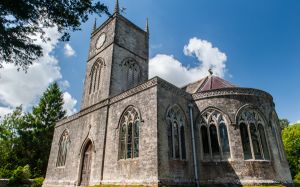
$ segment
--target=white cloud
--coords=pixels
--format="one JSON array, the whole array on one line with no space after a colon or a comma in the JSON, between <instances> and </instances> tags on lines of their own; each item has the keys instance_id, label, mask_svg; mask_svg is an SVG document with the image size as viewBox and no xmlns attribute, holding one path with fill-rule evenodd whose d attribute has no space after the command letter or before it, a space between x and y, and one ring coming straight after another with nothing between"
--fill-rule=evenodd
<instances>
[{"instance_id":1,"label":"white cloud","mask_svg":"<svg viewBox=\"0 0 300 187\"><path fill-rule=\"evenodd\" d=\"M74 56L75 55L75 51L74 50L71 46L70 44L66 43L64 46L64 54L68 57Z\"/></svg>"},{"instance_id":2,"label":"white cloud","mask_svg":"<svg viewBox=\"0 0 300 187\"><path fill-rule=\"evenodd\" d=\"M64 102L63 109L66 110L68 116L73 114L77 112L76 108L75 107L77 103L77 100L73 98L70 94L71 93L65 92L64 91L63 96Z\"/></svg>"},{"instance_id":3,"label":"white cloud","mask_svg":"<svg viewBox=\"0 0 300 187\"><path fill-rule=\"evenodd\" d=\"M70 84L67 80L63 80L58 82L60 87L62 90L67 90L70 86Z\"/></svg>"},{"instance_id":4,"label":"white cloud","mask_svg":"<svg viewBox=\"0 0 300 187\"><path fill-rule=\"evenodd\" d=\"M11 108L5 107L0 107L0 122L2 120L5 115L11 113L13 110Z\"/></svg>"},{"instance_id":5,"label":"white cloud","mask_svg":"<svg viewBox=\"0 0 300 187\"><path fill-rule=\"evenodd\" d=\"M198 80L208 75L208 70L210 67L216 76L224 77L226 69L225 63L227 59L226 54L222 52L220 52L218 48L213 47L213 45L208 41L196 38L192 38L187 45L184 46L184 54L188 56L194 56L198 58L199 64L193 68L189 68L185 66L172 55L158 54L150 60L149 67L149 76L151 77L158 76L178 86L182 86L187 84Z\"/></svg>"},{"instance_id":6,"label":"white cloud","mask_svg":"<svg viewBox=\"0 0 300 187\"><path fill-rule=\"evenodd\" d=\"M62 75L60 71L60 67L58 61L52 53L59 41L60 35L55 27L51 28L45 29L46 36L50 37L52 39L46 43L41 40L38 36L33 36L32 38L36 39L35 43L41 45L43 50L43 56L37 60L31 65L26 73L23 71L17 71L17 67L12 64L4 64L4 67L0 71L0 105L3 106L2 111L6 111L22 104L25 111L28 111L38 100L41 95L47 88L49 84L62 79Z\"/></svg>"}]
</instances>

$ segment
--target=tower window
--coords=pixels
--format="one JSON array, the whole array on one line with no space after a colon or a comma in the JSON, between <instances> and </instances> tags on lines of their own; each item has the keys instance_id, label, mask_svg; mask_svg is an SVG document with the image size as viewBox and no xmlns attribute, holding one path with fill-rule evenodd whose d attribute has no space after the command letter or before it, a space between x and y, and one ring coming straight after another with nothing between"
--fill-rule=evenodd
<instances>
[{"instance_id":1,"label":"tower window","mask_svg":"<svg viewBox=\"0 0 300 187\"><path fill-rule=\"evenodd\" d=\"M228 136L227 126L222 113L214 109L208 109L202 113L200 120L200 129L199 127L200 140L202 148L202 158L205 159L211 160L212 159L228 159L230 156L230 150Z\"/></svg>"},{"instance_id":2,"label":"tower window","mask_svg":"<svg viewBox=\"0 0 300 187\"><path fill-rule=\"evenodd\" d=\"M183 111L180 109L178 105L175 105L168 109L167 116L168 133L169 153L169 157L173 159L182 159L180 160L186 159L186 155L185 136L185 130L184 132L185 124L185 120Z\"/></svg>"},{"instance_id":3,"label":"tower window","mask_svg":"<svg viewBox=\"0 0 300 187\"><path fill-rule=\"evenodd\" d=\"M121 118L119 128L120 126L119 137L120 141L119 146L119 159L126 159L135 158L139 156L139 144L140 116L137 109L132 106L131 106L126 109Z\"/></svg>"},{"instance_id":4,"label":"tower window","mask_svg":"<svg viewBox=\"0 0 300 187\"><path fill-rule=\"evenodd\" d=\"M140 80L140 69L136 61L132 58L127 58L121 63L122 67L124 82L125 80L126 89L131 88L137 85L139 85L138 84Z\"/></svg>"},{"instance_id":5,"label":"tower window","mask_svg":"<svg viewBox=\"0 0 300 187\"><path fill-rule=\"evenodd\" d=\"M264 127L264 122L262 117L256 110L250 109L249 109L242 111L242 112L238 117L238 124L239 124L243 150L244 154L244 159L269 160L270 158Z\"/></svg>"},{"instance_id":6,"label":"tower window","mask_svg":"<svg viewBox=\"0 0 300 187\"><path fill-rule=\"evenodd\" d=\"M101 82L101 72L103 68L104 63L103 62L101 59L97 59L95 63L93 65L91 69L90 78L90 83L89 94L93 93L99 90Z\"/></svg>"}]
</instances>

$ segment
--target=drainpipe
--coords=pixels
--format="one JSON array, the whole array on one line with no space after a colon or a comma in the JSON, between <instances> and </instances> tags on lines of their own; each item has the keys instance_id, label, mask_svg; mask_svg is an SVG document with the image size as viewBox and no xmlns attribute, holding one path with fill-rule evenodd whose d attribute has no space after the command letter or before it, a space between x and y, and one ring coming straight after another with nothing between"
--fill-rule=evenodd
<instances>
[{"instance_id":1,"label":"drainpipe","mask_svg":"<svg viewBox=\"0 0 300 187\"><path fill-rule=\"evenodd\" d=\"M192 141L193 154L194 170L196 183L197 187L199 187L198 171L198 167L196 155L195 140L194 132L193 115L193 104L191 103L187 106L189 107L190 121L191 125Z\"/></svg>"}]
</instances>

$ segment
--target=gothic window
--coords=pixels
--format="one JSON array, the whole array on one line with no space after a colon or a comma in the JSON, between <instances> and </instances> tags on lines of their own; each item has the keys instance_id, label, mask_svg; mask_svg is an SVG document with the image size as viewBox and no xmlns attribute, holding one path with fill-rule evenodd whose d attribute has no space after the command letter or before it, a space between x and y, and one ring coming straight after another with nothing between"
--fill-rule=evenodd
<instances>
[{"instance_id":1,"label":"gothic window","mask_svg":"<svg viewBox=\"0 0 300 187\"><path fill-rule=\"evenodd\" d=\"M225 123L226 122L221 122L219 126L220 137L222 149L224 157L228 158L229 156L230 158L230 151L228 138L228 134L227 129Z\"/></svg>"},{"instance_id":2,"label":"gothic window","mask_svg":"<svg viewBox=\"0 0 300 187\"><path fill-rule=\"evenodd\" d=\"M240 130L242 142L242 145L244 153L244 158L247 159L251 159L252 157L251 149L250 144L249 136L247 127L245 123L241 123L240 126Z\"/></svg>"},{"instance_id":3,"label":"gothic window","mask_svg":"<svg viewBox=\"0 0 300 187\"><path fill-rule=\"evenodd\" d=\"M65 130L62 135L60 139L59 146L59 150L57 160L56 166L59 167L65 166L66 159L68 148L70 142L69 138L69 134L67 130Z\"/></svg>"},{"instance_id":4,"label":"gothic window","mask_svg":"<svg viewBox=\"0 0 300 187\"><path fill-rule=\"evenodd\" d=\"M201 125L201 134L202 140L203 152L205 155L209 155L210 151L209 150L209 145L208 138L207 127L203 125L202 127Z\"/></svg>"},{"instance_id":5,"label":"gothic window","mask_svg":"<svg viewBox=\"0 0 300 187\"><path fill-rule=\"evenodd\" d=\"M226 122L222 113L214 109L207 109L207 110L203 112L200 118L200 126L199 130L201 146L202 150L202 158L205 159L228 159L230 156L230 149L229 144L227 127Z\"/></svg>"},{"instance_id":6,"label":"gothic window","mask_svg":"<svg viewBox=\"0 0 300 187\"><path fill-rule=\"evenodd\" d=\"M97 59L95 63L93 65L91 69L90 76L90 85L89 92L90 94L96 92L94 91L98 91L100 87L101 81L101 71L103 67L104 64L102 60L101 59Z\"/></svg>"},{"instance_id":7,"label":"gothic window","mask_svg":"<svg viewBox=\"0 0 300 187\"><path fill-rule=\"evenodd\" d=\"M186 159L186 155L185 136L185 129L184 131L185 125L185 121L184 114L177 104L168 109L167 115L168 135L169 153L169 157L173 159L182 159L180 160Z\"/></svg>"},{"instance_id":8,"label":"gothic window","mask_svg":"<svg viewBox=\"0 0 300 187\"><path fill-rule=\"evenodd\" d=\"M131 88L135 86L139 83L140 75L140 69L136 61L132 58L126 58L122 63L122 68L124 75L124 79L126 83L126 88Z\"/></svg>"},{"instance_id":9,"label":"gothic window","mask_svg":"<svg viewBox=\"0 0 300 187\"><path fill-rule=\"evenodd\" d=\"M120 141L119 146L119 159L127 159L139 157L139 144L140 116L138 110L132 106L129 106L125 111L122 116L120 122L119 129L120 127L119 136Z\"/></svg>"},{"instance_id":10,"label":"gothic window","mask_svg":"<svg viewBox=\"0 0 300 187\"><path fill-rule=\"evenodd\" d=\"M270 158L268 148L265 131L264 129L263 120L261 116L256 110L250 109L248 110L244 110L238 117L238 124L239 124L243 150L244 154L244 159L248 159L269 160Z\"/></svg>"}]
</instances>

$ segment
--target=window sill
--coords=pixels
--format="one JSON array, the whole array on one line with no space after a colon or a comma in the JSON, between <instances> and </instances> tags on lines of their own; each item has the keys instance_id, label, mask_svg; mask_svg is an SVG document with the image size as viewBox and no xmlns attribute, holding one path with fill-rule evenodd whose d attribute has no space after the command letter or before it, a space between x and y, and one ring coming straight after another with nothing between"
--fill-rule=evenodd
<instances>
[{"instance_id":1,"label":"window sill","mask_svg":"<svg viewBox=\"0 0 300 187\"><path fill-rule=\"evenodd\" d=\"M56 166L57 169L64 169L66 167L64 166Z\"/></svg>"},{"instance_id":2,"label":"window sill","mask_svg":"<svg viewBox=\"0 0 300 187\"><path fill-rule=\"evenodd\" d=\"M269 162L267 163L271 162L271 160L267 160L257 159L248 159L243 161L248 162Z\"/></svg>"},{"instance_id":3,"label":"window sill","mask_svg":"<svg viewBox=\"0 0 300 187\"><path fill-rule=\"evenodd\" d=\"M231 159L226 159L222 160L218 159L219 160L215 159L211 159L213 160L207 159L203 159L205 160L200 160L200 162L229 162L233 160Z\"/></svg>"},{"instance_id":4,"label":"window sill","mask_svg":"<svg viewBox=\"0 0 300 187\"><path fill-rule=\"evenodd\" d=\"M124 162L137 161L139 160L139 157L135 157L135 158L121 159L118 160L118 162Z\"/></svg>"}]
</instances>

